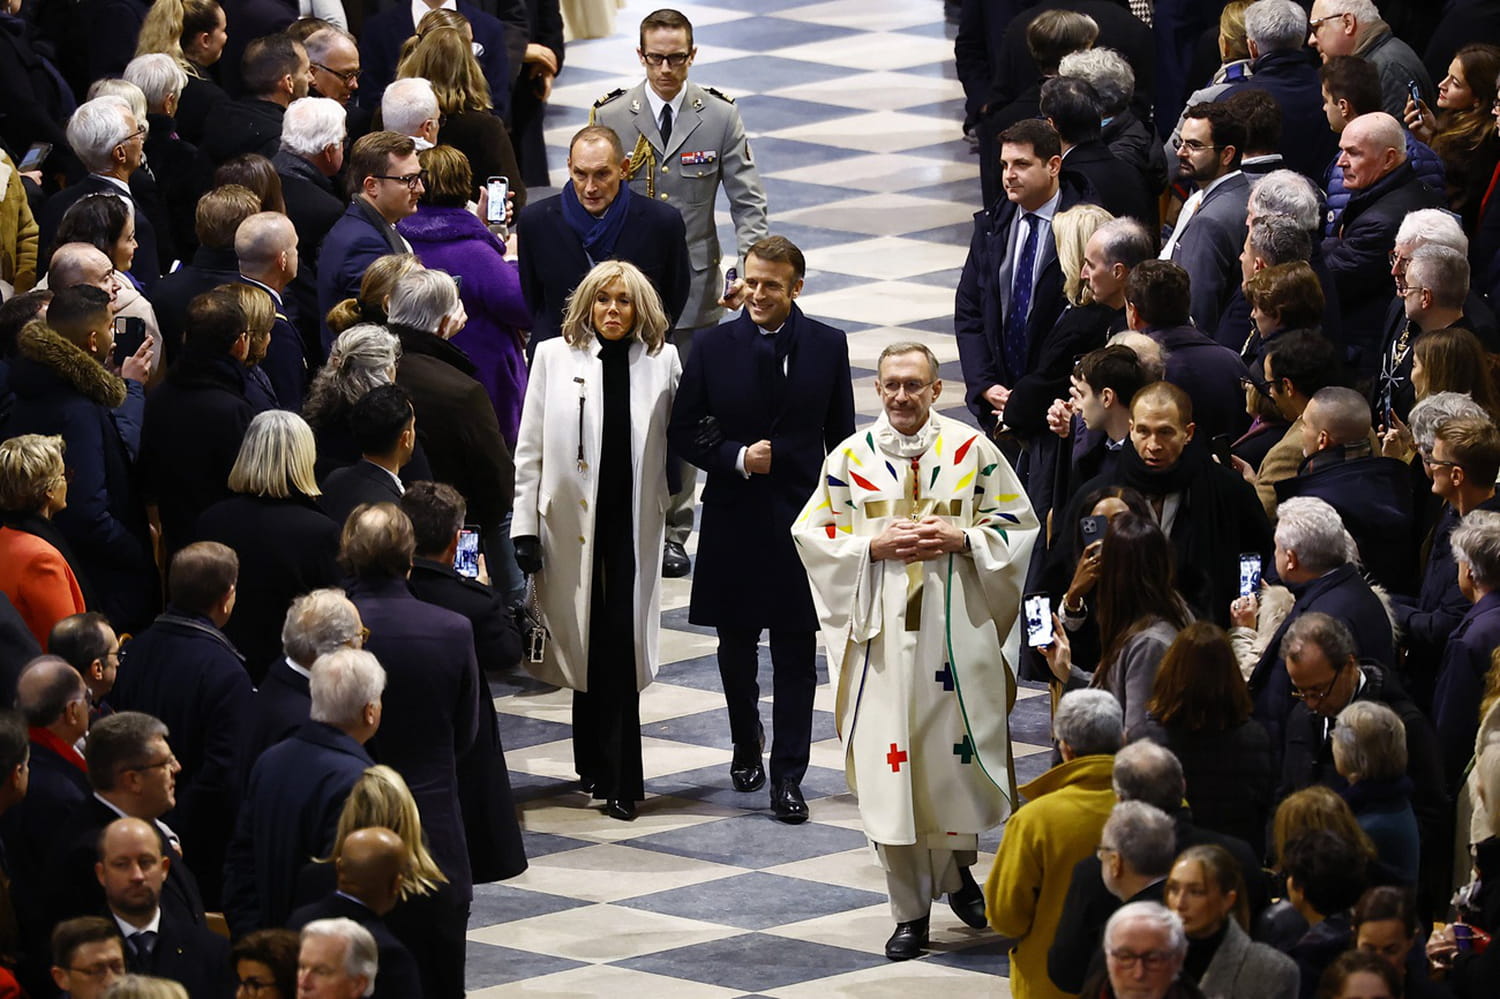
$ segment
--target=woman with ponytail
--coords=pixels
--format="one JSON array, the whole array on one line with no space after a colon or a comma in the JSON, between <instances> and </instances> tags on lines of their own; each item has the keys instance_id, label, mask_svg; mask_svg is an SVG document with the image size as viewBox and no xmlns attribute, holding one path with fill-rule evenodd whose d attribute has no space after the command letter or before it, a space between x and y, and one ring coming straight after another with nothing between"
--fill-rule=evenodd
<instances>
[{"instance_id":1,"label":"woman with ponytail","mask_svg":"<svg viewBox=\"0 0 1500 999\"><path fill-rule=\"evenodd\" d=\"M172 57L188 75L188 82L178 103L175 123L182 138L196 145L201 139L206 121L219 103L229 100L228 94L213 80L209 70L222 56L227 38L225 13L216 0L157 0L152 5L139 34L136 55L162 53Z\"/></svg>"}]
</instances>

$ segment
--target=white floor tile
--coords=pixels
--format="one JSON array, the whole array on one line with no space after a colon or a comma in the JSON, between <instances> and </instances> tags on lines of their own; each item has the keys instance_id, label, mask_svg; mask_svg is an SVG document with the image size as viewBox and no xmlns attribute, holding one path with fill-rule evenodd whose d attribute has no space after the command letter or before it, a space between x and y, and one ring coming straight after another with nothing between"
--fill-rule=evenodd
<instances>
[{"instance_id":1,"label":"white floor tile","mask_svg":"<svg viewBox=\"0 0 1500 999\"><path fill-rule=\"evenodd\" d=\"M544 856L533 860L527 872L507 882L507 886L522 888L594 902L611 902L745 873L743 869L619 844L601 844Z\"/></svg>"},{"instance_id":2,"label":"white floor tile","mask_svg":"<svg viewBox=\"0 0 1500 999\"><path fill-rule=\"evenodd\" d=\"M967 256L967 248L895 236L883 236L873 239L852 241L839 246L816 249L806 253L808 265L815 269L882 280L893 280L962 267Z\"/></svg>"},{"instance_id":3,"label":"white floor tile","mask_svg":"<svg viewBox=\"0 0 1500 999\"><path fill-rule=\"evenodd\" d=\"M765 133L774 137L871 152L904 150L929 146L960 138L961 122L949 119L883 110L852 115L846 118L800 125ZM900 231L913 231L909 226Z\"/></svg>"},{"instance_id":4,"label":"white floor tile","mask_svg":"<svg viewBox=\"0 0 1500 999\"><path fill-rule=\"evenodd\" d=\"M830 80L787 87L767 92L771 96L833 104L862 110L871 107L870 94L881 94L880 106L895 110L964 98L962 86L957 80L882 70L877 72L857 73Z\"/></svg>"},{"instance_id":5,"label":"white floor tile","mask_svg":"<svg viewBox=\"0 0 1500 999\"><path fill-rule=\"evenodd\" d=\"M623 960L671 948L707 942L743 932L737 928L648 911L601 904L514 921L468 934L468 939L593 963Z\"/></svg>"}]
</instances>

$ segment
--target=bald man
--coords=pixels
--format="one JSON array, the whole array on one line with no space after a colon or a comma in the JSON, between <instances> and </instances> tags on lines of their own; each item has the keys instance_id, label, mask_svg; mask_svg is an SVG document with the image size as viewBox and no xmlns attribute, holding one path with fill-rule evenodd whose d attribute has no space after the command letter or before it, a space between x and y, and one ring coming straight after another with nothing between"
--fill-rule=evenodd
<instances>
[{"instance_id":1,"label":"bald man","mask_svg":"<svg viewBox=\"0 0 1500 999\"><path fill-rule=\"evenodd\" d=\"M1396 289L1389 259L1401 221L1410 211L1442 206L1442 193L1423 184L1407 161L1405 133L1400 123L1387 112L1370 112L1352 120L1340 135L1337 165L1343 170L1345 187L1352 192L1335 235L1323 242L1324 257L1345 310L1343 327L1349 340L1352 359L1361 375L1370 375L1379 368L1379 338L1384 326L1384 314Z\"/></svg>"},{"instance_id":2,"label":"bald man","mask_svg":"<svg viewBox=\"0 0 1500 999\"><path fill-rule=\"evenodd\" d=\"M337 889L323 899L294 911L288 921L287 927L298 930L314 920L343 917L354 920L370 932L378 945L378 971L373 999L402 999L423 994L420 978L414 957L386 926L383 917L393 909L398 901L412 863L411 853L399 836L388 828L371 827L353 831L346 836L337 852Z\"/></svg>"},{"instance_id":3,"label":"bald man","mask_svg":"<svg viewBox=\"0 0 1500 999\"><path fill-rule=\"evenodd\" d=\"M163 854L157 829L141 819L126 817L111 822L101 834L95 874L103 890L109 914L124 936L127 969L132 973L160 977L180 982L191 996L226 999L234 992L229 970L229 945L226 939L161 907L161 893L172 861Z\"/></svg>"},{"instance_id":4,"label":"bald man","mask_svg":"<svg viewBox=\"0 0 1500 999\"><path fill-rule=\"evenodd\" d=\"M269 378L280 408L299 412L310 377L309 354L310 347L299 334L289 302L282 296L296 276L299 264L298 235L291 220L280 212L262 212L245 219L235 231L234 248L239 266L239 281L263 289L272 297L275 313L269 344L258 366Z\"/></svg>"},{"instance_id":5,"label":"bald man","mask_svg":"<svg viewBox=\"0 0 1500 999\"><path fill-rule=\"evenodd\" d=\"M1302 415L1301 426L1304 459L1296 476L1276 483L1277 504L1298 496L1322 498L1339 513L1359 548L1361 559L1370 575L1392 593L1413 594L1420 580L1417 563L1419 541L1416 532L1409 467L1403 462L1371 453L1371 410L1364 396L1350 388L1326 387L1313 395Z\"/></svg>"}]
</instances>

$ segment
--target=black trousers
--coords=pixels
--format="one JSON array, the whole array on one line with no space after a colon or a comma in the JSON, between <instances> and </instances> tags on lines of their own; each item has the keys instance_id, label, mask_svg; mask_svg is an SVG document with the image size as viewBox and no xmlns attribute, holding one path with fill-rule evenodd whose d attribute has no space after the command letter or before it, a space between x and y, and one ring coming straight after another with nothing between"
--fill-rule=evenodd
<instances>
[{"instance_id":1,"label":"black trousers","mask_svg":"<svg viewBox=\"0 0 1500 999\"><path fill-rule=\"evenodd\" d=\"M769 630L773 675L773 737L769 773L772 784L785 780L800 784L809 761L813 704L816 682L815 657L815 632L773 628ZM758 656L759 629L718 628L718 663L729 715L732 739L737 746L756 745L761 736L759 709Z\"/></svg>"}]
</instances>

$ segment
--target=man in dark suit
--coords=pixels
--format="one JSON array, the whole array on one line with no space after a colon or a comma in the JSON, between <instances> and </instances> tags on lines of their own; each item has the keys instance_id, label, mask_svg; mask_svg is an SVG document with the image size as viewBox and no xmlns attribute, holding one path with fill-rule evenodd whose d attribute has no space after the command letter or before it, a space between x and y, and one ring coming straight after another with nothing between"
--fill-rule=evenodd
<instances>
[{"instance_id":1,"label":"man in dark suit","mask_svg":"<svg viewBox=\"0 0 1500 999\"><path fill-rule=\"evenodd\" d=\"M1459 587L1472 605L1448 638L1433 701L1432 717L1440 738L1447 792L1456 795L1462 787L1479 726L1473 705L1483 702L1487 677L1493 652L1500 644L1500 569L1495 554L1500 551L1500 513L1481 509L1468 514L1452 534L1451 545L1457 564Z\"/></svg>"},{"instance_id":2,"label":"man in dark suit","mask_svg":"<svg viewBox=\"0 0 1500 999\"><path fill-rule=\"evenodd\" d=\"M242 222L260 211L259 198L239 185L227 185L207 192L198 200L195 210L195 230L199 244L191 261L160 280L148 294L157 317L164 353L164 365L173 364L182 353L189 304L199 295L221 285L236 283L239 278L239 263L234 250L235 235Z\"/></svg>"},{"instance_id":3,"label":"man in dark suit","mask_svg":"<svg viewBox=\"0 0 1500 999\"><path fill-rule=\"evenodd\" d=\"M72 916L100 911L104 903L103 892L93 872L100 832L115 819L127 816L142 819L156 828L163 855L171 860L162 895L161 906L190 923L203 924L204 907L196 879L181 859L176 832L160 820L175 804L175 778L181 768L167 741L167 729L159 720L138 712L121 711L99 720L90 730L85 752L93 795L77 807L54 833L51 850L42 872L47 891L41 912L47 925Z\"/></svg>"},{"instance_id":4,"label":"man in dark suit","mask_svg":"<svg viewBox=\"0 0 1500 999\"><path fill-rule=\"evenodd\" d=\"M283 297L299 271L300 242L293 222L281 212L262 212L247 218L236 230L234 248L239 264L239 281L265 291L272 301L274 318L265 352L257 366L264 373L275 393L277 407L299 413L311 375L310 357L315 361L322 360L310 352L294 322L292 304Z\"/></svg>"},{"instance_id":5,"label":"man in dark suit","mask_svg":"<svg viewBox=\"0 0 1500 999\"><path fill-rule=\"evenodd\" d=\"M48 654L31 661L22 672L15 702L29 729L30 757L30 779L25 800L6 810L0 821L0 838L4 844L4 860L12 881L12 898L19 911L37 911L43 896L42 867L58 830L69 814L92 795L85 760L74 746L88 730L88 691L78 673L63 659ZM41 945L42 934L30 933L35 945Z\"/></svg>"},{"instance_id":6,"label":"man in dark suit","mask_svg":"<svg viewBox=\"0 0 1500 999\"><path fill-rule=\"evenodd\" d=\"M164 817L191 845L201 873L199 880L207 907L218 909L224 846L233 830L243 763L244 730L254 691L242 657L221 631L234 607L239 564L234 551L216 542L200 542L183 548L171 559L168 608L149 628L132 640L114 692L114 701L120 709L144 712L163 721L174 734L174 748L182 767L177 779L177 805Z\"/></svg>"},{"instance_id":7,"label":"man in dark suit","mask_svg":"<svg viewBox=\"0 0 1500 999\"><path fill-rule=\"evenodd\" d=\"M318 919L347 918L353 920L370 932L378 948L378 973L372 999L406 999L423 995L420 978L414 956L389 929L383 919L397 904L409 864L409 852L400 837L389 829L374 827L353 830L344 838L336 861L337 890L322 899L292 912L287 928L298 930Z\"/></svg>"},{"instance_id":8,"label":"man in dark suit","mask_svg":"<svg viewBox=\"0 0 1500 999\"><path fill-rule=\"evenodd\" d=\"M559 334L568 296L595 262L606 259L628 260L642 270L656 289L672 326L687 302L692 275L682 213L636 194L624 181L630 164L617 133L605 126L588 126L574 134L569 148L568 167L572 182L558 195L529 205L519 215L517 228L520 253L518 264L522 290L533 317L531 345Z\"/></svg>"},{"instance_id":9,"label":"man in dark suit","mask_svg":"<svg viewBox=\"0 0 1500 999\"><path fill-rule=\"evenodd\" d=\"M1246 90L1260 90L1271 96L1279 108L1283 125L1277 150L1283 157L1287 167L1319 182L1335 152L1336 140L1326 121L1316 59L1305 47L1309 33L1306 10L1291 0L1275 0L1245 10L1245 30L1253 75L1232 82L1214 99L1221 103Z\"/></svg>"},{"instance_id":10,"label":"man in dark suit","mask_svg":"<svg viewBox=\"0 0 1500 999\"><path fill-rule=\"evenodd\" d=\"M737 791L753 791L764 785L762 726L759 719L758 642L762 629L769 629L774 676L771 804L779 820L798 824L808 817L800 786L808 764L815 674L813 662L817 616L789 529L817 481L826 452L853 432L853 405L846 335L808 318L793 304L803 287L805 261L802 252L786 238L773 236L755 243L745 258L744 310L738 319L697 344L690 356L674 404L669 436L677 452L708 472L690 614L691 622L717 628L718 659L735 747L730 776Z\"/></svg>"},{"instance_id":11,"label":"man in dark suit","mask_svg":"<svg viewBox=\"0 0 1500 999\"><path fill-rule=\"evenodd\" d=\"M309 683L313 664L322 655L344 648L357 648L362 645L364 628L357 610L339 588L316 589L296 598L288 610L282 636L284 656L272 664L256 690L246 727L245 748L241 755L248 780L249 772L265 750L289 737L309 720L311 704Z\"/></svg>"},{"instance_id":12,"label":"man in dark suit","mask_svg":"<svg viewBox=\"0 0 1500 999\"><path fill-rule=\"evenodd\" d=\"M371 751L403 774L413 791L436 862L449 879L451 891L439 897L430 913L442 944L418 956L429 994L458 995L462 988L465 925L472 896L472 875L458 780L458 760L471 750L480 734L482 682L475 657L472 628L463 616L416 599L406 584L416 543L410 520L395 505L381 504L357 509L346 524L341 557L354 577L349 594L365 620L375 624L365 648L379 657L389 676L384 722Z\"/></svg>"},{"instance_id":13,"label":"man in dark suit","mask_svg":"<svg viewBox=\"0 0 1500 999\"><path fill-rule=\"evenodd\" d=\"M1180 177L1197 188L1184 204L1176 225L1161 252L1161 259L1179 264L1191 276L1191 320L1199 329L1217 330L1220 318L1241 278L1239 259L1245 241L1249 184L1239 167L1246 141L1244 124L1223 104L1201 103L1185 111L1178 155Z\"/></svg>"},{"instance_id":14,"label":"man in dark suit","mask_svg":"<svg viewBox=\"0 0 1500 999\"><path fill-rule=\"evenodd\" d=\"M388 9L366 19L360 36L359 49L362 56L362 69L358 98L365 107L378 108L385 88L395 77L402 44L416 33L412 3L398 2ZM456 9L469 22L477 60L489 85L495 114L508 121L512 74L507 49L505 25L495 16L464 0L457 0ZM438 0L424 0L426 7L432 9L449 5Z\"/></svg>"},{"instance_id":15,"label":"man in dark suit","mask_svg":"<svg viewBox=\"0 0 1500 999\"><path fill-rule=\"evenodd\" d=\"M241 66L250 41L284 32L299 18L299 8L295 0L226 0L223 4L228 30L221 57L215 65L215 73L225 90L237 97L247 90L241 77Z\"/></svg>"},{"instance_id":16,"label":"man in dark suit","mask_svg":"<svg viewBox=\"0 0 1500 999\"><path fill-rule=\"evenodd\" d=\"M1156 211L1141 175L1116 158L1102 139L1100 100L1091 85L1082 79L1058 77L1044 81L1041 90L1041 113L1059 133L1062 151L1062 172L1076 175L1095 201L1117 217L1128 216L1146 224L1153 219Z\"/></svg>"},{"instance_id":17,"label":"man in dark suit","mask_svg":"<svg viewBox=\"0 0 1500 999\"><path fill-rule=\"evenodd\" d=\"M344 163L347 132L345 109L332 99L308 97L291 103L283 118L280 148L271 161L281 180L287 218L291 219L299 238L298 274L287 292L296 309L293 318L307 350L310 364L320 364L324 356L318 331L321 325L317 295L317 267L324 239L346 210L347 199L334 183Z\"/></svg>"},{"instance_id":18,"label":"man in dark suit","mask_svg":"<svg viewBox=\"0 0 1500 999\"><path fill-rule=\"evenodd\" d=\"M69 999L99 999L126 971L123 940L117 926L112 920L90 915L69 919L59 924L51 933L50 948L45 948L40 958L44 962L50 957L50 985L43 988L56 987ZM33 989L32 995L48 994L41 989Z\"/></svg>"},{"instance_id":19,"label":"man in dark suit","mask_svg":"<svg viewBox=\"0 0 1500 999\"><path fill-rule=\"evenodd\" d=\"M340 300L357 295L365 270L375 259L387 254L412 252L410 245L395 229L395 223L415 212L423 187L420 164L412 138L381 130L357 139L348 157L346 179L353 196L344 213L324 239L317 263L317 313L320 318L321 340L325 355L334 337L322 319Z\"/></svg>"},{"instance_id":20,"label":"man in dark suit","mask_svg":"<svg viewBox=\"0 0 1500 999\"><path fill-rule=\"evenodd\" d=\"M998 429L1012 386L1033 368L1043 341L1066 306L1051 222L1056 214L1088 199L1074 184L1060 182L1061 146L1057 131L1047 123L1028 119L1006 129L1000 136L1000 160L1005 176L1006 198L975 216L974 234L957 291L954 320L968 407L980 426L992 433Z\"/></svg>"},{"instance_id":21,"label":"man in dark suit","mask_svg":"<svg viewBox=\"0 0 1500 999\"><path fill-rule=\"evenodd\" d=\"M1213 341L1193 326L1189 317L1190 289L1188 273L1175 264L1151 259L1132 269L1124 290L1128 323L1133 330L1143 332L1162 347L1166 357L1166 380L1183 388L1192 400L1197 432L1208 439L1223 433L1237 439L1248 423L1241 382L1246 370L1237 353Z\"/></svg>"},{"instance_id":22,"label":"man in dark suit","mask_svg":"<svg viewBox=\"0 0 1500 999\"><path fill-rule=\"evenodd\" d=\"M198 148L207 171L238 155L255 152L270 159L279 150L284 113L292 101L307 96L311 78L310 60L302 44L284 33L253 39L247 46L241 63L245 96L218 108L208 120Z\"/></svg>"},{"instance_id":23,"label":"man in dark suit","mask_svg":"<svg viewBox=\"0 0 1500 999\"><path fill-rule=\"evenodd\" d=\"M147 211L137 200L130 181L143 164L146 123L137 121L131 108L122 98L106 96L86 102L69 119L69 145L89 172L87 177L50 197L38 214L40 265L48 259L54 246L56 230L67 209L84 196L97 193L115 194L130 201L134 207L137 247L132 273L149 292L165 269L158 250L155 228Z\"/></svg>"},{"instance_id":24,"label":"man in dark suit","mask_svg":"<svg viewBox=\"0 0 1500 999\"><path fill-rule=\"evenodd\" d=\"M13 687L12 678L17 676L26 662L40 654L41 650L34 637L7 595L0 593L0 676L7 688Z\"/></svg>"},{"instance_id":25,"label":"man in dark suit","mask_svg":"<svg viewBox=\"0 0 1500 999\"><path fill-rule=\"evenodd\" d=\"M311 857L327 856L333 845L339 816L351 788L374 762L363 746L380 726L386 674L373 655L353 649L341 649L318 658L310 684L312 718L290 737L267 750L254 765L239 813L236 831L228 849L224 873L224 912L235 938L256 929L283 925L292 908L293 890L299 873Z\"/></svg>"},{"instance_id":26,"label":"man in dark suit","mask_svg":"<svg viewBox=\"0 0 1500 999\"><path fill-rule=\"evenodd\" d=\"M350 414L349 423L353 437L362 454L360 462L331 471L323 482L320 502L325 512L341 526L355 507L365 503L400 502L405 489L399 477L401 469L410 461L416 442L416 419L409 394L399 385L392 383L370 390L356 402Z\"/></svg>"},{"instance_id":27,"label":"man in dark suit","mask_svg":"<svg viewBox=\"0 0 1500 999\"><path fill-rule=\"evenodd\" d=\"M168 979L182 984L193 998L228 999L234 993L230 975L228 941L203 925L184 920L161 906L162 890L172 862L163 852L154 827L139 819L126 817L110 822L100 837L95 874L103 889L109 914L124 936L127 969L132 973Z\"/></svg>"}]
</instances>

